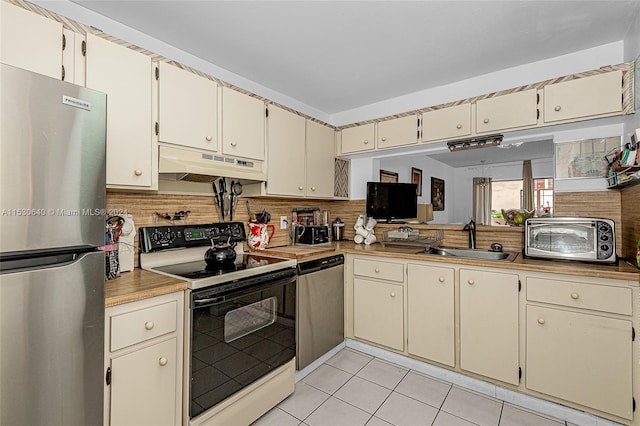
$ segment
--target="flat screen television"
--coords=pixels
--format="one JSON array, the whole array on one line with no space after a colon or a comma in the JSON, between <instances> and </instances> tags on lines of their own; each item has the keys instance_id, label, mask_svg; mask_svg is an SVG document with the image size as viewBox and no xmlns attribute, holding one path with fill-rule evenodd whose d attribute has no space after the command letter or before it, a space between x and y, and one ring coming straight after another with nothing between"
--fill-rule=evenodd
<instances>
[{"instance_id":1,"label":"flat screen television","mask_svg":"<svg viewBox=\"0 0 640 426\"><path fill-rule=\"evenodd\" d=\"M367 182L366 215L374 218L379 221L385 221L388 223L402 223L402 219L412 219L417 217L417 185L410 183L368 182Z\"/></svg>"}]
</instances>

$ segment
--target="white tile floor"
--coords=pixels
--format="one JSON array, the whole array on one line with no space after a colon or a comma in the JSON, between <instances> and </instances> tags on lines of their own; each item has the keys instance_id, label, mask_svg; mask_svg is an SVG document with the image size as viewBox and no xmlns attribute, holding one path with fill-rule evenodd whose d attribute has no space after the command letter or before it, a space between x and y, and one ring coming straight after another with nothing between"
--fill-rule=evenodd
<instances>
[{"instance_id":1,"label":"white tile floor","mask_svg":"<svg viewBox=\"0 0 640 426\"><path fill-rule=\"evenodd\" d=\"M285 426L289 425L330 426L375 426L404 425L463 426L467 425L542 426L561 426L566 422L525 410L505 402L472 392L349 348L344 348L296 384L295 392L276 407L255 422L253 426Z\"/></svg>"}]
</instances>

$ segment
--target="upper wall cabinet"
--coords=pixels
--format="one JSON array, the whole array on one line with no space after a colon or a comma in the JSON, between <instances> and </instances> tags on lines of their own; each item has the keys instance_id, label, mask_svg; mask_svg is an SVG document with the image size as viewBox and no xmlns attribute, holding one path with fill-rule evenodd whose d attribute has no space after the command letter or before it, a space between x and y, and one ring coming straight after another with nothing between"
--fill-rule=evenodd
<instances>
[{"instance_id":1,"label":"upper wall cabinet","mask_svg":"<svg viewBox=\"0 0 640 426\"><path fill-rule=\"evenodd\" d=\"M267 128L268 142L268 156L267 177L268 193L272 195L297 196L304 196L306 184L305 175L305 118L270 104Z\"/></svg>"},{"instance_id":2,"label":"upper wall cabinet","mask_svg":"<svg viewBox=\"0 0 640 426\"><path fill-rule=\"evenodd\" d=\"M223 154L259 160L264 160L265 156L265 106L263 101L223 86L222 95L222 150Z\"/></svg>"},{"instance_id":3,"label":"upper wall cabinet","mask_svg":"<svg viewBox=\"0 0 640 426\"><path fill-rule=\"evenodd\" d=\"M0 56L3 63L62 80L63 50L63 24L2 1L0 5L1 16L0 45Z\"/></svg>"},{"instance_id":4,"label":"upper wall cabinet","mask_svg":"<svg viewBox=\"0 0 640 426\"><path fill-rule=\"evenodd\" d=\"M468 136L471 134L471 102L463 104L422 113L422 141L424 142Z\"/></svg>"},{"instance_id":5,"label":"upper wall cabinet","mask_svg":"<svg viewBox=\"0 0 640 426\"><path fill-rule=\"evenodd\" d=\"M107 144L106 181L108 186L120 186L152 189L157 183L157 158L154 158L154 144L152 132L152 70L151 57L91 34L87 34L86 83L87 87L107 93Z\"/></svg>"},{"instance_id":6,"label":"upper wall cabinet","mask_svg":"<svg viewBox=\"0 0 640 426\"><path fill-rule=\"evenodd\" d=\"M618 70L607 73L549 85L544 87L544 122L551 122L576 119L606 114L620 113L622 109L622 98L621 94L622 80L622 71Z\"/></svg>"},{"instance_id":7,"label":"upper wall cabinet","mask_svg":"<svg viewBox=\"0 0 640 426\"><path fill-rule=\"evenodd\" d=\"M306 121L306 168L307 196L318 198L333 198L334 194L335 172L334 174L335 162L335 133L334 129L308 119Z\"/></svg>"},{"instance_id":8,"label":"upper wall cabinet","mask_svg":"<svg viewBox=\"0 0 640 426\"><path fill-rule=\"evenodd\" d=\"M418 120L417 115L412 115L410 116L384 121L378 123L377 142L377 149L397 147L416 144L418 140Z\"/></svg>"},{"instance_id":9,"label":"upper wall cabinet","mask_svg":"<svg viewBox=\"0 0 640 426\"><path fill-rule=\"evenodd\" d=\"M195 148L213 151L218 151L218 129L217 125L218 115L218 105L217 100L218 86L216 82L164 62L159 62L156 76L158 80L159 112L158 135L159 141Z\"/></svg>"},{"instance_id":10,"label":"upper wall cabinet","mask_svg":"<svg viewBox=\"0 0 640 426\"><path fill-rule=\"evenodd\" d=\"M346 128L341 131L341 153L344 154L354 153L367 151L371 151L375 149L375 123L370 123L368 124Z\"/></svg>"},{"instance_id":11,"label":"upper wall cabinet","mask_svg":"<svg viewBox=\"0 0 640 426\"><path fill-rule=\"evenodd\" d=\"M537 89L531 89L525 91L479 100L476 103L476 133L483 133L493 132L536 125L538 120L537 97Z\"/></svg>"}]
</instances>

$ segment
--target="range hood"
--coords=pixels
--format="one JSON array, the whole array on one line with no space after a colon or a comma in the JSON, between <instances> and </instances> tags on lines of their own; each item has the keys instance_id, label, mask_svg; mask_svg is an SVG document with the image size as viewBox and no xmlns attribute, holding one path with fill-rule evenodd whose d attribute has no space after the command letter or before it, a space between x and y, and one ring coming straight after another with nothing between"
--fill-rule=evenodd
<instances>
[{"instance_id":1,"label":"range hood","mask_svg":"<svg viewBox=\"0 0 640 426\"><path fill-rule=\"evenodd\" d=\"M192 150L188 149L161 145L159 149L159 163L158 167L160 179L178 181L210 183L221 177L225 177L246 182L266 181L266 174L263 161L237 158L216 153Z\"/></svg>"}]
</instances>

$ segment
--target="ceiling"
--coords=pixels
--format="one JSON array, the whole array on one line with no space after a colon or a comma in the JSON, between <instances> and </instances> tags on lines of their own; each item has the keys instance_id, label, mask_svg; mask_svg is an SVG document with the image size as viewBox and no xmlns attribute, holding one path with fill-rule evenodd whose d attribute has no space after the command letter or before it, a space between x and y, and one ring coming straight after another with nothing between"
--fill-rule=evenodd
<instances>
[{"instance_id":1,"label":"ceiling","mask_svg":"<svg viewBox=\"0 0 640 426\"><path fill-rule=\"evenodd\" d=\"M191 1L71 0L78 4L245 78L328 114L333 114L499 70L625 39L640 9L640 1L584 1L578 0L530 1Z\"/></svg>"}]
</instances>

